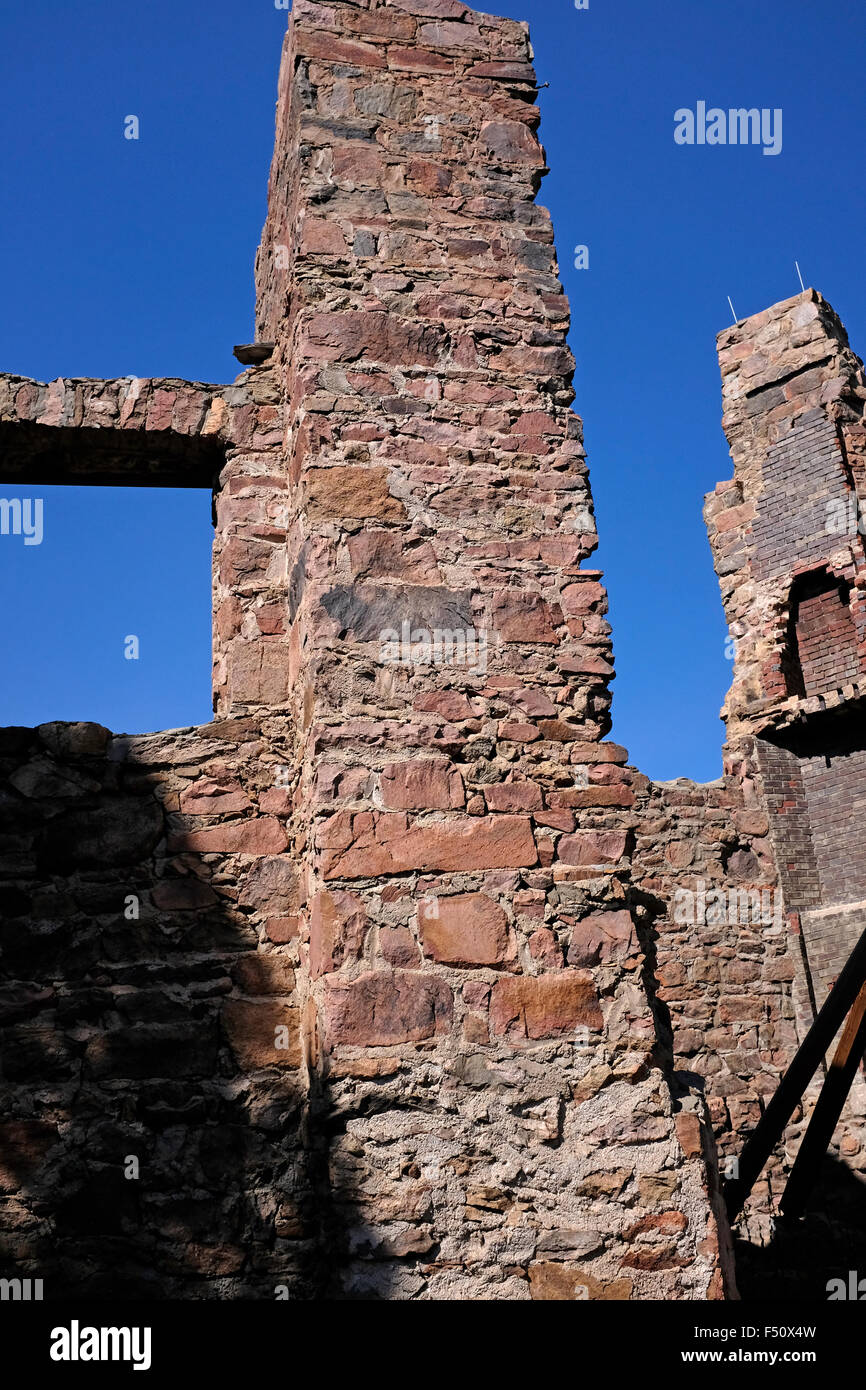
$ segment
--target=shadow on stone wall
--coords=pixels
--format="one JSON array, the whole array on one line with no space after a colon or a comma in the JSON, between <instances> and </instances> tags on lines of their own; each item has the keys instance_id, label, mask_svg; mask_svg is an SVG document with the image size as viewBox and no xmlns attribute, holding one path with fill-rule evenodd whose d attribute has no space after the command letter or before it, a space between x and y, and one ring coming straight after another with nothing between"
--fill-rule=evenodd
<instances>
[{"instance_id":1,"label":"shadow on stone wall","mask_svg":"<svg viewBox=\"0 0 866 1390\"><path fill-rule=\"evenodd\" d=\"M259 930L231 862L213 855L170 853L165 834L166 773L128 758L111 761L119 743L95 725L0 730L0 1277L43 1279L45 1299L275 1298L279 1286L292 1298L310 1298L323 1282L317 1254L328 1196L323 1167L301 1142L307 1114L296 1066L271 1065L261 1042L294 978L284 952L259 952ZM127 1178L134 1157L140 1176Z\"/></svg>"},{"instance_id":2,"label":"shadow on stone wall","mask_svg":"<svg viewBox=\"0 0 866 1390\"><path fill-rule=\"evenodd\" d=\"M846 1289L850 1288L852 1271L863 1284L859 1296L866 1302L866 1185L842 1162L828 1155L823 1164L818 1182L805 1217L796 1221L777 1220L765 1243L742 1234L735 1239L738 1287L743 1301L789 1300L815 1303L828 1300L831 1281L842 1280Z\"/></svg>"}]
</instances>

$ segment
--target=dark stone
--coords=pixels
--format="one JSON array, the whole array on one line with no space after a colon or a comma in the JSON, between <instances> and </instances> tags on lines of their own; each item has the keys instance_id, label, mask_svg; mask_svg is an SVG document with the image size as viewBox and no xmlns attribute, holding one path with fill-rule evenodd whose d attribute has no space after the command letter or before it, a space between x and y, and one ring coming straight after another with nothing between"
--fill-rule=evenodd
<instances>
[{"instance_id":1,"label":"dark stone","mask_svg":"<svg viewBox=\"0 0 866 1390\"><path fill-rule=\"evenodd\" d=\"M403 623L409 623L412 630L424 633L466 631L473 627L471 595L468 591L453 591L443 587L403 586L398 589L360 585L336 587L323 596L322 603L330 617L340 625L343 634L352 633L356 641L381 641L383 631L401 632Z\"/></svg>"},{"instance_id":2,"label":"dark stone","mask_svg":"<svg viewBox=\"0 0 866 1390\"><path fill-rule=\"evenodd\" d=\"M260 365L268 361L273 354L276 344L259 342L251 344L234 346L233 353L238 362L245 366Z\"/></svg>"},{"instance_id":3,"label":"dark stone","mask_svg":"<svg viewBox=\"0 0 866 1390\"><path fill-rule=\"evenodd\" d=\"M96 807L64 814L52 821L43 834L39 848L40 868L47 873L65 873L83 866L100 865L130 865L148 857L163 834L163 812L159 803L152 799L112 797L104 800ZM122 911L122 897L118 905Z\"/></svg>"}]
</instances>

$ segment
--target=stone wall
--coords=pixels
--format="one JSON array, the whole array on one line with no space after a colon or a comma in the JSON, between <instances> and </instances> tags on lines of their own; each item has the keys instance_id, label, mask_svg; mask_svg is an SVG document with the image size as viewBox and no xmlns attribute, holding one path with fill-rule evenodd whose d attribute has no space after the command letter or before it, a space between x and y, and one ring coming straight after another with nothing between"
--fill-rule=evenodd
<instances>
[{"instance_id":1,"label":"stone wall","mask_svg":"<svg viewBox=\"0 0 866 1390\"><path fill-rule=\"evenodd\" d=\"M272 1297L278 1284L303 1297L317 1284L318 1204L301 1138L307 1099L300 1066L297 990L297 882L274 801L271 768L284 756L285 729L279 720L233 721L149 737L118 738L96 725L48 724L36 730L6 729L0 736L3 916L0 997L0 1192L2 1273L43 1278L47 1297L157 1298Z\"/></svg>"},{"instance_id":2,"label":"stone wall","mask_svg":"<svg viewBox=\"0 0 866 1390\"><path fill-rule=\"evenodd\" d=\"M123 745L148 773L167 819L121 868L108 862L100 909L114 924L128 891L143 888L143 961L117 943L111 965L89 956L59 986L74 997L102 990L81 1035L47 1012L44 1030L74 1052L86 1108L49 1087L43 1107L14 1092L24 1122L54 1125L87 1166L163 1144L132 1191L190 1203L200 1175L176 1156L205 1141L245 1154L211 1222L203 1214L189 1240L175 1211L171 1291L257 1293L266 1271L307 1296L412 1298L719 1297L731 1272L719 1255L713 1154L699 1093L676 1085L651 1000L639 909L630 896L631 835L621 814L634 801L623 750L601 742L609 727L611 647L601 575L584 564L597 543L579 419L571 413L573 361L549 215L534 200L545 167L527 28L435 0L373 5L297 1L283 53L269 212L258 263L258 326L265 362L228 388L172 383L27 383L7 378L2 417L10 479L79 476L91 419L113 460L170 456L201 484L200 439L224 451L215 486L215 726ZM72 932L101 933L80 904L79 861L59 852L38 859L35 880L70 907ZM148 991L178 913L192 912L195 970L182 953L168 991ZM148 1214L129 1238L128 1259L152 1285L168 1278ZM99 834L115 753L90 769L80 814ZM131 1093L136 1079L167 1095L166 1138L153 1139ZM11 993L54 1005L56 990L29 956L28 972L9 960ZM17 866L10 879L24 934L37 931L32 882ZM27 767L10 767L9 816L39 783ZM78 1267L104 1279L108 1250L92 1241ZM52 791L29 808L34 825L53 819ZM194 1030L177 1078L164 1056ZM292 1046L277 1057L273 1035L284 1020ZM292 1119L271 1151L280 1103ZM13 1179L10 1201L32 1207ZM98 1195L83 1183L82 1213Z\"/></svg>"},{"instance_id":3,"label":"stone wall","mask_svg":"<svg viewBox=\"0 0 866 1390\"><path fill-rule=\"evenodd\" d=\"M447 16L410 0L389 6L298 5L284 56L270 214L258 263L260 334L274 339L287 394L290 548L299 557L290 618L303 755L293 839L302 852L307 906L300 931L314 1021L313 1125L332 1132L327 1162L341 1173L336 1296L505 1298L595 1296L703 1296L720 1291L697 1108L678 1117L641 974L644 962L627 902L629 842L617 812L632 799L617 748L599 743L609 727L610 633L600 575L584 563L597 544L579 420L573 414L567 306L558 277L549 214L534 201L545 164L526 27L449 6ZM458 633L472 652L441 660L424 645ZM386 657L386 633L400 642Z\"/></svg>"},{"instance_id":4,"label":"stone wall","mask_svg":"<svg viewBox=\"0 0 866 1390\"><path fill-rule=\"evenodd\" d=\"M613 657L580 419L571 412L573 361L549 215L535 200L545 167L527 27L470 11L458 0L296 0L282 57L268 217L257 262L257 364L228 386L146 381L36 383L0 377L0 474L4 482L122 481L214 488L214 724L128 740L86 724L3 732L2 949L2 1269L44 1278L54 1296L76 1291L155 1296L509 1300L719 1298L737 1293L716 1165L733 1160L788 1063L857 916L859 849L832 836L843 799L859 796L859 748L842 743L821 773L811 716L834 708L848 731L858 683L817 691L824 678L849 680L863 655L862 546L855 534L821 531L865 475L862 375L833 312L812 291L721 336L727 423L736 472L706 507L727 613L738 640L722 782L651 785L608 738ZM762 1242L790 1159L783 1145L747 1213L747 1238ZM828 655L809 575L823 569L849 607ZM856 1161L859 1123L849 1116L841 1143ZM824 920L827 882L844 887Z\"/></svg>"}]
</instances>

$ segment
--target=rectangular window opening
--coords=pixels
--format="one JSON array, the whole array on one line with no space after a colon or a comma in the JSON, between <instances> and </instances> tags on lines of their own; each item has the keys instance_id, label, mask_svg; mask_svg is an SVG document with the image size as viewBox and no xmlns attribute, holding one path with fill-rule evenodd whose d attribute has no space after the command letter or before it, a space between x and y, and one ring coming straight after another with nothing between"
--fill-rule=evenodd
<instances>
[{"instance_id":1,"label":"rectangular window opening","mask_svg":"<svg viewBox=\"0 0 866 1390\"><path fill-rule=\"evenodd\" d=\"M21 477L0 484L0 582L5 601L4 661L0 690L0 725L33 727L52 721L82 721L100 723L115 733L137 734L206 723L212 718L212 495L209 487L74 486L34 484Z\"/></svg>"}]
</instances>

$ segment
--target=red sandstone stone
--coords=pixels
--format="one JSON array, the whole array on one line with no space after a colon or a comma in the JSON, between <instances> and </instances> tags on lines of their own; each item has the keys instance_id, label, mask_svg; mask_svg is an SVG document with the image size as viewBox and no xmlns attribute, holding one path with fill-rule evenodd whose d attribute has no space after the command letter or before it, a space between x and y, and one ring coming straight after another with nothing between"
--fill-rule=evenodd
<instances>
[{"instance_id":1,"label":"red sandstone stone","mask_svg":"<svg viewBox=\"0 0 866 1390\"><path fill-rule=\"evenodd\" d=\"M341 228L334 222L328 219L308 216L304 219L301 243L301 254L329 254L345 256L348 250L345 236Z\"/></svg>"},{"instance_id":2,"label":"red sandstone stone","mask_svg":"<svg viewBox=\"0 0 866 1390\"><path fill-rule=\"evenodd\" d=\"M335 146L332 153L333 163L333 172L335 180L355 188L374 188L381 187L384 180L384 167L380 150L376 147L360 146L356 144L349 144L344 146Z\"/></svg>"},{"instance_id":3,"label":"red sandstone stone","mask_svg":"<svg viewBox=\"0 0 866 1390\"><path fill-rule=\"evenodd\" d=\"M617 863L627 852L628 838L627 833L616 831L580 831L559 841L558 856L563 863L580 867L594 865L608 865Z\"/></svg>"},{"instance_id":4,"label":"red sandstone stone","mask_svg":"<svg viewBox=\"0 0 866 1390\"><path fill-rule=\"evenodd\" d=\"M388 48L388 66L393 69L429 73L451 73L454 68L453 60L435 52L393 45Z\"/></svg>"},{"instance_id":5,"label":"red sandstone stone","mask_svg":"<svg viewBox=\"0 0 866 1390\"><path fill-rule=\"evenodd\" d=\"M498 162L541 165L545 162L543 152L536 138L523 122L506 120L508 121L486 122L481 126L480 148Z\"/></svg>"},{"instance_id":6,"label":"red sandstone stone","mask_svg":"<svg viewBox=\"0 0 866 1390\"><path fill-rule=\"evenodd\" d=\"M251 803L238 782L221 783L211 778L204 778L183 790L180 795L180 808L184 813L192 815L216 815L249 810Z\"/></svg>"},{"instance_id":7,"label":"red sandstone stone","mask_svg":"<svg viewBox=\"0 0 866 1390\"><path fill-rule=\"evenodd\" d=\"M576 743L571 750L571 761L576 764L594 764L603 763L624 764L628 763L628 754L626 749L612 743Z\"/></svg>"},{"instance_id":8,"label":"red sandstone stone","mask_svg":"<svg viewBox=\"0 0 866 1390\"><path fill-rule=\"evenodd\" d=\"M426 196L438 196L448 193L453 183L453 171L446 166L430 160L415 158L410 161L407 172L408 183L420 194Z\"/></svg>"},{"instance_id":9,"label":"red sandstone stone","mask_svg":"<svg viewBox=\"0 0 866 1390\"><path fill-rule=\"evenodd\" d=\"M344 63L367 67L379 68L385 66L385 58L382 50L369 44L339 38L329 34L312 32L299 26L296 32L297 51L307 57L319 58L329 62Z\"/></svg>"},{"instance_id":10,"label":"red sandstone stone","mask_svg":"<svg viewBox=\"0 0 866 1390\"><path fill-rule=\"evenodd\" d=\"M568 965L591 967L622 962L635 953L637 946L634 924L627 910L594 913L580 921L573 930L568 955Z\"/></svg>"},{"instance_id":11,"label":"red sandstone stone","mask_svg":"<svg viewBox=\"0 0 866 1390\"><path fill-rule=\"evenodd\" d=\"M497 596L493 604L491 618L494 627L504 642L554 644L558 641L556 626L561 620L561 616L538 595L510 590Z\"/></svg>"},{"instance_id":12,"label":"red sandstone stone","mask_svg":"<svg viewBox=\"0 0 866 1390\"><path fill-rule=\"evenodd\" d=\"M634 804L634 793L630 788L621 784L569 790L562 793L560 797L563 805L574 808L611 807L629 808Z\"/></svg>"},{"instance_id":13,"label":"red sandstone stone","mask_svg":"<svg viewBox=\"0 0 866 1390\"><path fill-rule=\"evenodd\" d=\"M485 797L490 810L496 812L514 812L539 810L543 805L541 786L537 783L528 781L524 782L516 781L485 787Z\"/></svg>"},{"instance_id":14,"label":"red sandstone stone","mask_svg":"<svg viewBox=\"0 0 866 1390\"><path fill-rule=\"evenodd\" d=\"M310 915L310 941L309 954L311 979L316 979L339 968L347 960L356 959L362 950L367 918L362 901L348 892L321 891L314 897Z\"/></svg>"},{"instance_id":15,"label":"red sandstone stone","mask_svg":"<svg viewBox=\"0 0 866 1390\"><path fill-rule=\"evenodd\" d=\"M458 966L496 966L513 967L516 962L516 944L508 926L508 919L501 907L485 894L475 893L438 899L438 916L430 917L421 906L418 913L419 926L425 954L440 963Z\"/></svg>"},{"instance_id":16,"label":"red sandstone stone","mask_svg":"<svg viewBox=\"0 0 866 1390\"><path fill-rule=\"evenodd\" d=\"M266 933L269 940L276 944L285 944L297 937L299 930L299 917L270 917L266 923Z\"/></svg>"},{"instance_id":17,"label":"red sandstone stone","mask_svg":"<svg viewBox=\"0 0 866 1390\"><path fill-rule=\"evenodd\" d=\"M493 1028L499 1036L513 1035L535 1040L569 1033L582 1026L598 1032L603 1027L603 1020L591 974L582 970L570 970L531 978L515 976L501 979L493 986L490 1009Z\"/></svg>"},{"instance_id":18,"label":"red sandstone stone","mask_svg":"<svg viewBox=\"0 0 866 1390\"><path fill-rule=\"evenodd\" d=\"M581 738L584 730L582 725L570 724L562 720L541 720L538 727L542 738L552 741L565 743L576 741Z\"/></svg>"},{"instance_id":19,"label":"red sandstone stone","mask_svg":"<svg viewBox=\"0 0 866 1390\"><path fill-rule=\"evenodd\" d=\"M390 763L383 769L380 782L383 806L390 810L438 810L461 809L464 803L464 793L462 779L458 771L445 761L414 760L409 762Z\"/></svg>"},{"instance_id":20,"label":"red sandstone stone","mask_svg":"<svg viewBox=\"0 0 866 1390\"><path fill-rule=\"evenodd\" d=\"M606 591L601 584L594 582L582 582L568 586L563 590L562 599L563 610L567 615L585 614L593 610L606 611L607 599Z\"/></svg>"},{"instance_id":21,"label":"red sandstone stone","mask_svg":"<svg viewBox=\"0 0 866 1390\"><path fill-rule=\"evenodd\" d=\"M559 946L555 935L549 928L541 927L534 932L527 943L531 957L549 970L559 970L562 966L562 952Z\"/></svg>"},{"instance_id":22,"label":"red sandstone stone","mask_svg":"<svg viewBox=\"0 0 866 1390\"><path fill-rule=\"evenodd\" d=\"M418 42L436 47L467 49L474 51L484 51L487 44L476 24L446 22L420 24L417 36Z\"/></svg>"},{"instance_id":23,"label":"red sandstone stone","mask_svg":"<svg viewBox=\"0 0 866 1390\"><path fill-rule=\"evenodd\" d=\"M411 931L404 927L380 927L379 932L379 947L385 960L390 964L399 968L418 969L420 962L418 945Z\"/></svg>"},{"instance_id":24,"label":"red sandstone stone","mask_svg":"<svg viewBox=\"0 0 866 1390\"><path fill-rule=\"evenodd\" d=\"M417 711L434 713L451 722L456 722L476 717L476 709L466 696L457 691L450 690L419 695L414 702L414 707Z\"/></svg>"},{"instance_id":25,"label":"red sandstone stone","mask_svg":"<svg viewBox=\"0 0 866 1390\"><path fill-rule=\"evenodd\" d=\"M304 354L326 361L352 361L362 357L372 362L397 365L436 366L444 344L444 336L439 328L423 323L414 323L391 314L379 312L317 312L308 319L301 349Z\"/></svg>"},{"instance_id":26,"label":"red sandstone stone","mask_svg":"<svg viewBox=\"0 0 866 1390\"><path fill-rule=\"evenodd\" d=\"M463 4L461 0L391 0L392 4L397 8L410 14L427 18L460 19L467 13L467 6Z\"/></svg>"},{"instance_id":27,"label":"red sandstone stone","mask_svg":"<svg viewBox=\"0 0 866 1390\"><path fill-rule=\"evenodd\" d=\"M324 850L322 870L326 879L368 877L421 870L458 871L533 866L537 861L537 852L529 821L523 817L497 816L475 820L457 819L407 827L404 818L397 815L372 815L352 817L339 812L320 835L320 844ZM326 843L321 834L331 841L336 837L337 843Z\"/></svg>"},{"instance_id":28,"label":"red sandstone stone","mask_svg":"<svg viewBox=\"0 0 866 1390\"><path fill-rule=\"evenodd\" d=\"M576 823L572 811L561 809L551 809L543 812L536 812L533 818L536 825L550 828L569 833L573 831Z\"/></svg>"},{"instance_id":29,"label":"red sandstone stone","mask_svg":"<svg viewBox=\"0 0 866 1390\"><path fill-rule=\"evenodd\" d=\"M256 610L256 621L260 632L269 635L279 635L285 633L285 624L286 614L284 606L280 604L273 604L264 606Z\"/></svg>"},{"instance_id":30,"label":"red sandstone stone","mask_svg":"<svg viewBox=\"0 0 866 1390\"><path fill-rule=\"evenodd\" d=\"M293 992L295 985L295 973L286 957L275 953L267 955L251 953L239 958L232 971L232 977L238 989L242 994L255 996L288 995Z\"/></svg>"},{"instance_id":31,"label":"red sandstone stone","mask_svg":"<svg viewBox=\"0 0 866 1390\"><path fill-rule=\"evenodd\" d=\"M627 1301L631 1299L634 1285L628 1278L601 1280L584 1268L570 1264L537 1262L529 1265L529 1281L532 1300L545 1301L573 1301L580 1298L589 1301Z\"/></svg>"},{"instance_id":32,"label":"red sandstone stone","mask_svg":"<svg viewBox=\"0 0 866 1390\"><path fill-rule=\"evenodd\" d=\"M393 531L377 530L366 530L349 538L347 543L354 574L358 577L381 577L398 578L414 584L427 585L440 583L441 579L434 549L428 541L408 547L404 535Z\"/></svg>"},{"instance_id":33,"label":"red sandstone stone","mask_svg":"<svg viewBox=\"0 0 866 1390\"><path fill-rule=\"evenodd\" d=\"M288 788L280 787L273 787L259 794L259 808L261 812L283 816L289 816L293 808L293 794Z\"/></svg>"},{"instance_id":34,"label":"red sandstone stone","mask_svg":"<svg viewBox=\"0 0 866 1390\"><path fill-rule=\"evenodd\" d=\"M416 22L410 15L396 13L391 6L367 9L342 11L340 18L349 28L370 37L398 38L403 41L413 39L416 28Z\"/></svg>"},{"instance_id":35,"label":"red sandstone stone","mask_svg":"<svg viewBox=\"0 0 866 1390\"><path fill-rule=\"evenodd\" d=\"M240 1066L250 1071L269 1066L296 1068L300 1064L299 1011L281 1003L227 999L223 1005L222 1020L232 1053Z\"/></svg>"},{"instance_id":36,"label":"red sandstone stone","mask_svg":"<svg viewBox=\"0 0 866 1390\"><path fill-rule=\"evenodd\" d=\"M504 740L525 743L536 741L541 738L541 733L535 726L517 721L503 721L498 727L498 736Z\"/></svg>"},{"instance_id":37,"label":"red sandstone stone","mask_svg":"<svg viewBox=\"0 0 866 1390\"><path fill-rule=\"evenodd\" d=\"M510 81L530 82L534 84L535 78L535 73L531 64L502 60L504 61L480 62L476 63L469 69L470 75L478 77L487 77Z\"/></svg>"},{"instance_id":38,"label":"red sandstone stone","mask_svg":"<svg viewBox=\"0 0 866 1390\"><path fill-rule=\"evenodd\" d=\"M675 1124L678 1141L687 1159L698 1157L702 1154L702 1134L699 1120L696 1115L686 1112L681 1112L675 1116Z\"/></svg>"},{"instance_id":39,"label":"red sandstone stone","mask_svg":"<svg viewBox=\"0 0 866 1390\"><path fill-rule=\"evenodd\" d=\"M365 467L344 466L324 469L311 467L305 474L308 513L315 518L345 517L401 520L406 515L403 503L390 494L388 486L388 470L383 467Z\"/></svg>"},{"instance_id":40,"label":"red sandstone stone","mask_svg":"<svg viewBox=\"0 0 866 1390\"><path fill-rule=\"evenodd\" d=\"M450 1031L454 1003L451 992L445 982L435 975L394 970L369 973L350 981L331 976L325 981L324 1010L324 1035L327 1046L348 1045L378 1047L423 1040Z\"/></svg>"},{"instance_id":41,"label":"red sandstone stone","mask_svg":"<svg viewBox=\"0 0 866 1390\"><path fill-rule=\"evenodd\" d=\"M263 641L233 643L230 649L230 693L232 702L239 704L258 704L273 707L285 704L290 688L286 648L280 643L271 643Z\"/></svg>"},{"instance_id":42,"label":"red sandstone stone","mask_svg":"<svg viewBox=\"0 0 866 1390\"><path fill-rule=\"evenodd\" d=\"M242 854L259 856L275 854L285 850L287 842L286 833L279 821L269 817L256 817L243 821L226 823L198 831L176 832L169 837L169 847L174 851L188 851L206 853Z\"/></svg>"}]
</instances>

